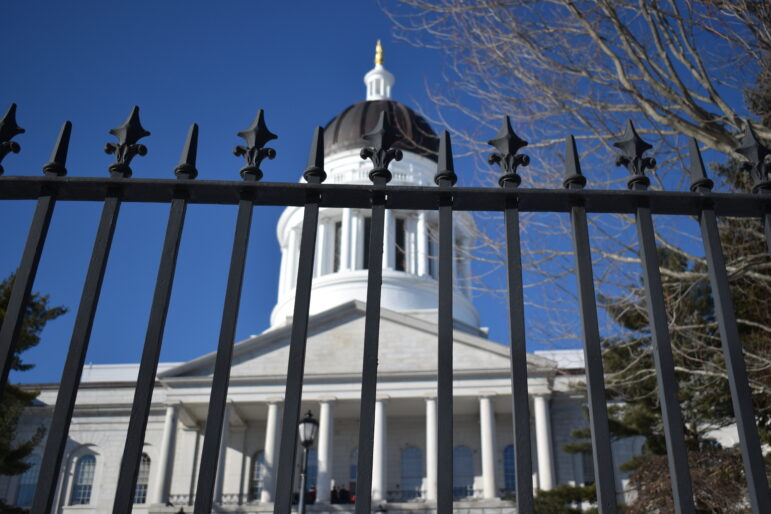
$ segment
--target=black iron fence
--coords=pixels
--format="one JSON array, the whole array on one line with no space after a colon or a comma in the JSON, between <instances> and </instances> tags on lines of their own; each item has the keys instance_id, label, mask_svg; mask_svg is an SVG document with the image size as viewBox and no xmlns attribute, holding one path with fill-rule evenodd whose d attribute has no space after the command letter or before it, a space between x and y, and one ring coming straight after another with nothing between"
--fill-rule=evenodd
<instances>
[{"instance_id":1,"label":"black iron fence","mask_svg":"<svg viewBox=\"0 0 771 514\"><path fill-rule=\"evenodd\" d=\"M65 168L71 125L65 122L42 177L0 177L0 199L37 199L37 204L0 335L1 396L6 386L16 342L56 202L61 201L102 201L103 207L44 453L32 513L45 514L51 511L85 356L118 214L123 202L169 202L170 211L117 487L113 513L130 513L131 509L187 204L224 204L239 205L195 500L195 513L211 513L238 310L253 207L266 205L305 206L292 326L274 512L290 513L318 214L320 207L371 209L359 439L356 513L370 513L384 222L385 209L439 210L438 423L444 428L438 435L438 513L451 513L454 490L452 478L452 319L452 211L501 211L505 218L517 512L534 512L519 217L520 212L570 212L582 324L593 456L600 513L617 511L598 321L586 213L619 213L635 215L675 509L680 513L694 513L694 502L652 220L653 213L699 217L724 354L752 510L757 514L771 512L771 502L716 218L720 216L762 218L771 253L771 166L763 161L770 152L756 138L749 124L738 151L747 157L755 194L713 194L695 142L690 143L691 192L650 191L645 171L656 163L643 155L651 146L641 140L630 123L616 146L621 150L617 163L630 169L629 190L587 190L572 136L567 137L564 190L519 189L518 167L527 165L530 159L518 151L528 144L513 133L508 119L491 143L497 150L489 161L501 166L500 188L457 188L449 134L441 134L435 187L388 186L390 161L402 159L400 150L392 148L396 136L384 114L365 138L371 145L360 153L372 161L371 185L325 185L323 129L315 130L304 184L262 182L261 161L275 158L275 151L264 145L276 137L266 128L261 110L250 127L238 134L247 142L234 151L245 158L241 181L202 181L196 180L197 125L191 127L174 179L131 179L131 159L147 152L139 140L150 134L142 128L136 107L123 125L110 131L119 141L105 148L117 158L109 168L110 179L67 177ZM11 139L20 133L13 105L0 124L0 159L21 148Z\"/></svg>"}]
</instances>

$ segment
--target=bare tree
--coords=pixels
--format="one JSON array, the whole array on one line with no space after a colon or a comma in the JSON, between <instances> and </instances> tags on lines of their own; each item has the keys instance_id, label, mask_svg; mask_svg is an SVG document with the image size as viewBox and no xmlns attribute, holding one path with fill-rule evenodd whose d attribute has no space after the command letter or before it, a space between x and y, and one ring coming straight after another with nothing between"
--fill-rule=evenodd
<instances>
[{"instance_id":1,"label":"bare tree","mask_svg":"<svg viewBox=\"0 0 771 514\"><path fill-rule=\"evenodd\" d=\"M397 27L397 35L415 44L443 49L450 57L446 91L436 91L434 98L439 104L454 107L485 124L505 112L529 128L541 146L563 140L565 130L579 132L581 137L607 145L608 137L619 130L619 120L631 117L665 140L677 134L695 138L705 146L732 155L736 133L744 128L742 94L765 63L764 59L771 50L771 4L763 1L625 0L512 0L467 2L456 0L404 0L389 12ZM771 130L759 124L754 127L761 136L771 139ZM657 147L659 153L675 144L663 140ZM468 110L469 98L476 100Z\"/></svg>"},{"instance_id":2,"label":"bare tree","mask_svg":"<svg viewBox=\"0 0 771 514\"><path fill-rule=\"evenodd\" d=\"M758 106L769 107L771 95L754 86L756 77L769 77L771 68L771 2L744 0L539 0L403 0L385 8L394 22L397 36L416 45L441 49L448 58L444 77L430 86L430 94L438 107L433 118L453 130L455 139L476 155L482 153L484 140L498 128L502 114L510 115L519 134L532 143L525 149L533 158L522 179L530 187L561 187L563 176L562 147L565 136L572 132L579 142L590 187L624 188L625 174L613 166L615 151L611 144L628 118L652 145L660 167L652 174L653 186L664 190L684 186L684 144L693 136L716 159L736 158L737 135L744 130L750 112L745 105L745 94L753 111L763 119L752 126L762 138L771 139L771 114ZM678 265L662 266L673 338L684 343L676 344L681 374L706 389L725 379L715 321L693 318L694 291L708 283L695 223L691 219L657 218L659 246ZM553 300L571 293L573 261L567 238L570 223L565 215L533 215L523 218L523 239L531 303L556 321L535 327L542 341L576 338L563 320L571 315L565 301ZM641 320L640 329L647 323L639 277L639 260L631 217L622 216L595 216L592 229L595 270L608 310L609 326L629 330L635 323L617 323L619 318ZM766 342L771 313L771 270L758 223L726 221L724 228L735 233L729 242L746 241L728 254L732 285L755 296L743 299L740 323L758 344L744 349L751 377L767 377L771 363ZM476 247L467 249L495 269L506 261L498 219L482 218ZM770 382L751 379L754 394L768 398ZM471 123L449 124L449 113L466 115ZM742 185L728 175L720 186L728 189ZM480 180L489 181L494 172L480 165ZM650 352L629 353L632 359L649 358ZM771 414L767 401L760 408ZM642 371L640 381L652 378Z\"/></svg>"}]
</instances>

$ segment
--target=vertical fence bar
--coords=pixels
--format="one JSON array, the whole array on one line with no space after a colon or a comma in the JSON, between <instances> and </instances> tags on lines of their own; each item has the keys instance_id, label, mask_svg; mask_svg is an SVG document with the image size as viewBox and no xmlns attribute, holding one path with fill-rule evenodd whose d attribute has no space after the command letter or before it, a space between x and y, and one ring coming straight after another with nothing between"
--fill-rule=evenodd
<instances>
[{"instance_id":1,"label":"vertical fence bar","mask_svg":"<svg viewBox=\"0 0 771 514\"><path fill-rule=\"evenodd\" d=\"M166 232L158 271L145 340L128 428L113 507L113 514L130 514L133 506L137 479L150 409L166 319L168 310L188 199L188 192L179 188L174 194L170 209ZM180 163L175 170L179 179L193 179L197 174L195 164L198 134L198 127L194 123L190 129Z\"/></svg>"},{"instance_id":2,"label":"vertical fence bar","mask_svg":"<svg viewBox=\"0 0 771 514\"><path fill-rule=\"evenodd\" d=\"M235 232L218 345L206 422L205 433L196 490L194 513L199 514L207 514L211 512L219 456L220 442L225 411L230 369L245 265L254 202L253 195L243 191L239 204Z\"/></svg>"},{"instance_id":3,"label":"vertical fence bar","mask_svg":"<svg viewBox=\"0 0 771 514\"><path fill-rule=\"evenodd\" d=\"M444 514L452 513L453 492L453 261L453 234L452 195L449 191L457 180L454 170L450 136L446 130L441 134L437 172L434 179L439 188L448 191L440 196L439 207L439 272L438 295L438 390L437 398L438 412L438 427L442 427L437 434L438 457L437 462L437 513Z\"/></svg>"},{"instance_id":4,"label":"vertical fence bar","mask_svg":"<svg viewBox=\"0 0 771 514\"><path fill-rule=\"evenodd\" d=\"M31 514L47 514L51 511L79 385L108 258L122 199L122 186L115 185L108 187L76 317L71 340L63 371L56 402L41 465L35 497L31 510ZM146 155L147 148L137 141L151 134L142 127L139 117L139 109L135 105L126 121L120 126L108 131L118 139L118 143L106 143L105 152L116 155L116 161L109 166L110 177L117 179L127 179L132 175L131 162L136 155Z\"/></svg>"},{"instance_id":5,"label":"vertical fence bar","mask_svg":"<svg viewBox=\"0 0 771 514\"><path fill-rule=\"evenodd\" d=\"M362 376L357 472L356 514L368 514L371 509L371 497L373 454L373 441L377 375L382 273L383 238L385 215L385 194L380 191L373 191L370 231L368 271L367 298L365 318L364 349ZM377 179L375 186L386 185L383 180Z\"/></svg>"},{"instance_id":6,"label":"vertical fence bar","mask_svg":"<svg viewBox=\"0 0 771 514\"><path fill-rule=\"evenodd\" d=\"M508 298L510 337L510 362L512 379L512 406L516 483L516 500L518 513L532 513L534 509L533 497L530 416L527 371L527 357L525 333L524 305L518 203L517 197L512 194L505 199L504 216L506 233ZM497 136L488 142L500 151L490 155L489 163L497 163L501 166L503 173L499 180L499 185L506 190L515 191L522 180L516 172L519 166L528 166L529 156L516 153L528 143L519 138L512 130L508 116L505 116L503 125Z\"/></svg>"},{"instance_id":7,"label":"vertical fence bar","mask_svg":"<svg viewBox=\"0 0 771 514\"><path fill-rule=\"evenodd\" d=\"M699 218L700 227L708 266L709 278L713 296L726 366L742 456L748 487L748 494L753 512L757 514L771 512L771 501L752 401L752 396L748 380L730 288L715 212L710 206L705 206ZM690 190L701 193L710 192L713 182L707 178L706 174L696 141L693 138L690 142L690 171L693 182Z\"/></svg>"},{"instance_id":8,"label":"vertical fence bar","mask_svg":"<svg viewBox=\"0 0 771 514\"><path fill-rule=\"evenodd\" d=\"M603 365L595 293L586 208L582 204L571 207L572 238L576 263L576 275L580 308L589 406L589 416L598 508L601 514L614 514L617 510L613 460L609 430ZM565 187L572 190L582 190L586 183L586 178L582 175L574 138L570 135L566 141L566 166L568 175L564 182Z\"/></svg>"},{"instance_id":9,"label":"vertical fence bar","mask_svg":"<svg viewBox=\"0 0 771 514\"><path fill-rule=\"evenodd\" d=\"M56 202L56 190L44 188L39 196L20 264L16 272L11 293L0 333L0 369L2 373L0 377L0 401L2 399L14 358L15 346L23 321L52 216ZM66 176L66 160L72 125L68 120L62 127L52 154L50 162L44 166L43 170L46 176Z\"/></svg>"},{"instance_id":10,"label":"vertical fence bar","mask_svg":"<svg viewBox=\"0 0 771 514\"><path fill-rule=\"evenodd\" d=\"M316 193L309 193L305 204L300 246L300 250L290 344L279 457L276 478L276 490L274 506L274 514L286 514L291 511L294 473L297 445L297 433L300 414L311 291L316 240L318 225L320 195ZM303 174L308 183L319 184L325 180L327 174L323 171L324 157L324 135L322 127L317 127L314 134L307 171Z\"/></svg>"},{"instance_id":11,"label":"vertical fence bar","mask_svg":"<svg viewBox=\"0 0 771 514\"><path fill-rule=\"evenodd\" d=\"M678 387L674 370L674 363L668 329L668 324L651 211L648 206L642 205L636 208L636 221L645 289L645 294L653 348L653 353L669 467L675 511L679 514L690 514L694 512L693 492L688 465L688 452L685 444L683 420L678 395ZM642 140L636 132L631 121L628 121L625 132L621 139L613 144L623 151L617 160L617 165L625 165L632 174L627 184L630 190L646 190L651 182L644 171L655 166L655 159L643 157L644 152L652 148L651 145Z\"/></svg>"},{"instance_id":12,"label":"vertical fence bar","mask_svg":"<svg viewBox=\"0 0 771 514\"><path fill-rule=\"evenodd\" d=\"M668 326L651 213L649 207L638 207L636 214L637 227L646 293L646 300L653 344L653 351L664 429L675 510L679 514L694 513L693 494L689 471L687 450L684 437L683 420L678 397L678 388L674 370L674 363L668 331Z\"/></svg>"},{"instance_id":13,"label":"vertical fence bar","mask_svg":"<svg viewBox=\"0 0 771 514\"><path fill-rule=\"evenodd\" d=\"M374 166L368 176L373 183L369 249L367 295L365 321L359 430L357 472L357 489L355 509L356 514L369 514L371 510L372 496L372 476L378 357L383 248L386 194L385 187L392 177L387 167L391 160L400 160L402 156L401 151L390 147L396 139L385 112L381 112L375 128L363 137L374 146L365 148L361 152L361 158L371 158Z\"/></svg>"},{"instance_id":14,"label":"vertical fence bar","mask_svg":"<svg viewBox=\"0 0 771 514\"><path fill-rule=\"evenodd\" d=\"M243 278L254 204L254 193L244 190L240 197L219 338L212 383L195 498L194 510L195 514L209 514L212 509L214 489L217 476L220 446L226 405L235 334L243 282ZM246 165L240 172L246 182L255 182L261 180L263 173L258 166L265 157L272 159L276 156L275 150L263 147L267 142L277 137L268 130L265 124L263 110L259 110L255 119L247 129L237 134L247 142L247 146L237 146L234 151L235 156L245 156Z\"/></svg>"},{"instance_id":15,"label":"vertical fence bar","mask_svg":"<svg viewBox=\"0 0 771 514\"><path fill-rule=\"evenodd\" d=\"M83 366L86 355L107 261L121 203L121 190L116 188L109 191L105 200L76 318L71 341L65 363L41 465L35 497L31 512L35 514L47 514L51 513L62 461Z\"/></svg>"}]
</instances>

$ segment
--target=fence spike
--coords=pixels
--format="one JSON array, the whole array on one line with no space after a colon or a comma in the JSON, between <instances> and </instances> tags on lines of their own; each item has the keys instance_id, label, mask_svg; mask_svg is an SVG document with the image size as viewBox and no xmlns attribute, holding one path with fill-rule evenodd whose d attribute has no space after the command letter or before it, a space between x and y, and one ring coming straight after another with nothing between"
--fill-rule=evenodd
<instances>
[{"instance_id":1,"label":"fence spike","mask_svg":"<svg viewBox=\"0 0 771 514\"><path fill-rule=\"evenodd\" d=\"M502 188L507 182L516 187L521 183L521 177L516 173L519 166L527 167L530 162L530 157L526 155L516 153L529 144L521 138L512 130L509 115L503 117L503 123L501 128L494 138L488 141L488 144L496 148L498 152L491 153L488 159L489 164L498 164L501 168L503 173L499 180L499 184Z\"/></svg>"},{"instance_id":2,"label":"fence spike","mask_svg":"<svg viewBox=\"0 0 771 514\"><path fill-rule=\"evenodd\" d=\"M258 181L263 177L263 173L259 167L264 158L273 159L276 157L276 151L272 148L263 147L270 141L278 138L278 136L272 133L267 127L264 120L264 113L263 109L259 109L253 122L245 129L237 133L238 136L243 138L246 142L246 146L240 145L236 146L233 151L234 155L239 156L244 156L247 165L241 169L240 174L244 180L254 181Z\"/></svg>"},{"instance_id":3,"label":"fence spike","mask_svg":"<svg viewBox=\"0 0 771 514\"><path fill-rule=\"evenodd\" d=\"M66 162L72 126L71 121L65 121L61 129L54 148L51 155L49 162L43 166L43 171L46 176L65 176L67 172L66 167Z\"/></svg>"},{"instance_id":4,"label":"fence spike","mask_svg":"<svg viewBox=\"0 0 771 514\"><path fill-rule=\"evenodd\" d=\"M198 176L198 172L196 168L196 164L198 141L198 125L194 122L190 127L180 159L178 166L173 170L178 179L194 179Z\"/></svg>"},{"instance_id":5,"label":"fence spike","mask_svg":"<svg viewBox=\"0 0 771 514\"><path fill-rule=\"evenodd\" d=\"M444 130L440 137L440 143L438 155L437 171L434 177L434 182L440 186L442 181L449 181L449 185L454 185L457 181L457 175L455 174L454 167L450 135L448 131Z\"/></svg>"},{"instance_id":6,"label":"fence spike","mask_svg":"<svg viewBox=\"0 0 771 514\"><path fill-rule=\"evenodd\" d=\"M653 148L650 144L645 141L640 137L635 129L631 119L628 118L624 134L620 139L612 144L622 151L616 160L616 166L625 166L632 175L627 182L629 189L634 189L638 187L647 188L650 184L650 180L645 174L645 169L651 169L656 166L656 162L654 158L643 157L644 152Z\"/></svg>"},{"instance_id":7,"label":"fence spike","mask_svg":"<svg viewBox=\"0 0 771 514\"><path fill-rule=\"evenodd\" d=\"M115 128L109 130L109 133L115 136L118 140L117 144L109 142L105 145L105 153L110 154L115 154L117 160L109 166L110 175L114 178L127 178L131 177L132 173L130 166L132 159L137 155L143 156L147 154L147 148L142 144L137 143L142 138L150 135L150 132L143 128L139 116L139 106L134 106L129 116L123 124Z\"/></svg>"},{"instance_id":8,"label":"fence spike","mask_svg":"<svg viewBox=\"0 0 771 514\"><path fill-rule=\"evenodd\" d=\"M396 132L390 122L390 117L386 111L381 111L377 122L374 128L362 137L373 146L363 148L360 152L361 159L370 159L373 164L373 168L369 174L370 180L374 183L382 182L384 184L389 182L392 177L388 167L392 160L400 161L403 156L402 151L392 146L402 139L400 135Z\"/></svg>"},{"instance_id":9,"label":"fence spike","mask_svg":"<svg viewBox=\"0 0 771 514\"><path fill-rule=\"evenodd\" d=\"M698 148L698 144L695 138L691 138L689 144L690 164L688 169L692 182L689 189L694 192L708 192L713 188L714 183L707 175L703 162L701 154Z\"/></svg>"},{"instance_id":10,"label":"fence spike","mask_svg":"<svg viewBox=\"0 0 771 514\"><path fill-rule=\"evenodd\" d=\"M771 153L771 150L762 143L758 138L749 120L745 120L745 132L736 150L740 154L744 156L748 161L744 165L745 170L750 172L753 183L753 193L762 190L771 190L771 164L765 162L765 158Z\"/></svg>"},{"instance_id":11,"label":"fence spike","mask_svg":"<svg viewBox=\"0 0 771 514\"><path fill-rule=\"evenodd\" d=\"M16 119L16 104L12 103L5 115L0 121L0 163L8 153L19 153L22 147L16 142L10 140L17 135L24 133L26 130L18 126ZM4 168L0 165L0 175L4 173Z\"/></svg>"},{"instance_id":12,"label":"fence spike","mask_svg":"<svg viewBox=\"0 0 771 514\"><path fill-rule=\"evenodd\" d=\"M565 141L565 161L566 177L563 182L563 187L567 189L583 189L587 182L586 178L582 173L574 136L568 135Z\"/></svg>"},{"instance_id":13,"label":"fence spike","mask_svg":"<svg viewBox=\"0 0 771 514\"><path fill-rule=\"evenodd\" d=\"M303 175L305 179L308 183L320 183L325 181L327 176L324 170L324 129L318 125L314 131L308 162L308 166Z\"/></svg>"}]
</instances>

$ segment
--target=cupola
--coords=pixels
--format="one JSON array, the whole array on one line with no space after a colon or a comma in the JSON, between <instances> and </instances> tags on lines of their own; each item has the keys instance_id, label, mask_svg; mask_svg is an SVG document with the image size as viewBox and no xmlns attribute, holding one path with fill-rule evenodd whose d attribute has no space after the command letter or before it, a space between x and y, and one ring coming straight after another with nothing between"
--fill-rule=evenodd
<instances>
[{"instance_id":1,"label":"cupola","mask_svg":"<svg viewBox=\"0 0 771 514\"><path fill-rule=\"evenodd\" d=\"M325 169L328 183L371 183L368 176L372 163L360 159L360 149L369 145L362 137L373 128L381 112L387 112L401 139L395 146L403 151L403 159L390 165L393 177L389 185L434 186L433 178L437 164L438 137L427 121L408 107L391 99L394 76L383 67L383 49L378 40L374 68L365 75L366 100L345 108L325 126ZM435 320L437 308L438 245L436 239L438 222L435 211L406 211L388 209L386 215L381 306L385 308ZM319 219L310 312L314 314L353 300L366 301L368 248L370 215L369 209L343 209L321 208ZM287 207L279 219L277 233L282 252L278 299L271 316L271 327L280 326L291 321L303 214L302 208ZM454 314L458 328L478 332L478 315L470 300L471 266L467 257L458 251L454 263L455 283ZM455 231L456 247L470 246L474 223L468 213L455 213Z\"/></svg>"}]
</instances>

